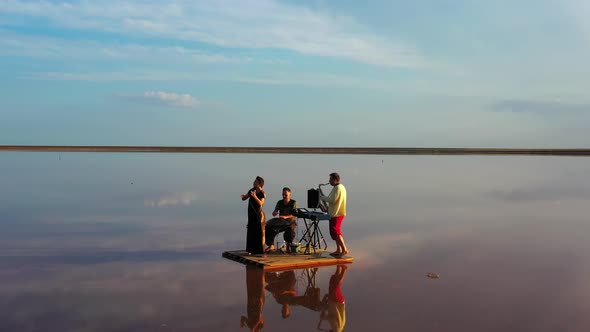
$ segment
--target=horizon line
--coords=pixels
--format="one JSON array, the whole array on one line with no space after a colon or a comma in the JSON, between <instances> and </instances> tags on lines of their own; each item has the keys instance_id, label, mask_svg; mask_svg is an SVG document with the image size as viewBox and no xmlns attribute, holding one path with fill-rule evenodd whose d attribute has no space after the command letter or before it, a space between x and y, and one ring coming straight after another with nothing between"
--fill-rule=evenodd
<instances>
[{"instance_id":1,"label":"horizon line","mask_svg":"<svg viewBox=\"0 0 590 332\"><path fill-rule=\"evenodd\" d=\"M590 156L590 148L454 148L418 147L259 147L237 146L134 146L99 145L70 146L66 145L0 145L0 151L63 152L139 152L162 153L239 153L292 154L353 154L376 155L540 155L563 156Z\"/></svg>"}]
</instances>

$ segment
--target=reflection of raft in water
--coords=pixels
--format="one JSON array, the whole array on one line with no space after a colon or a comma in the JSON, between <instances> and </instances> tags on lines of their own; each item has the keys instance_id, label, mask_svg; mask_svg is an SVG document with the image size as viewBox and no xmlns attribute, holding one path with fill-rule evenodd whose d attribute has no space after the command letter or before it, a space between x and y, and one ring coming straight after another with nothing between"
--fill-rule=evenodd
<instances>
[{"instance_id":1,"label":"reflection of raft in water","mask_svg":"<svg viewBox=\"0 0 590 332\"><path fill-rule=\"evenodd\" d=\"M267 270L284 270L289 269L341 264L352 263L354 257L346 256L338 258L329 255L329 253L325 251L319 251L314 254L288 254L280 252L277 252L264 255L248 255L248 253L244 251L227 251L222 254L223 257L245 264L257 266Z\"/></svg>"},{"instance_id":2,"label":"reflection of raft in water","mask_svg":"<svg viewBox=\"0 0 590 332\"><path fill-rule=\"evenodd\" d=\"M265 289L270 292L279 304L286 305L302 306L314 311L321 311L323 308L320 297L320 289L317 285L316 276L318 268L307 268L299 270L271 271L265 272L267 285ZM296 283L305 278L306 287L302 295L298 295ZM297 279L296 274L301 275Z\"/></svg>"}]
</instances>

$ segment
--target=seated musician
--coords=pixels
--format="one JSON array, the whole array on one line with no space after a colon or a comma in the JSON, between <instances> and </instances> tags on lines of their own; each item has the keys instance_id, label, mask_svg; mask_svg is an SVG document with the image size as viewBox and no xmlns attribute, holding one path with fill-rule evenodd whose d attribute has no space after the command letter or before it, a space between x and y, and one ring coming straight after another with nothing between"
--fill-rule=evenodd
<instances>
[{"instance_id":1,"label":"seated musician","mask_svg":"<svg viewBox=\"0 0 590 332\"><path fill-rule=\"evenodd\" d=\"M277 234L284 231L283 237L286 243L286 248L287 252L291 252L291 245L296 234L297 219L295 215L295 210L297 207L296 201L291 199L291 189L285 186L282 190L282 195L283 199L278 201L272 214L274 218L271 219L266 222L265 234L267 248L265 250L267 253L275 250L274 244L274 240Z\"/></svg>"}]
</instances>

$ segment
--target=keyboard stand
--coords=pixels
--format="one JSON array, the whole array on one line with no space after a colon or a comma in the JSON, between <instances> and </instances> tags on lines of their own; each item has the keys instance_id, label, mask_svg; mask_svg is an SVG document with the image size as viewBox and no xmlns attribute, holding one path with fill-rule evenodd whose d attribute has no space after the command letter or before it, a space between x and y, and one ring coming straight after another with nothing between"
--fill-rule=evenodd
<instances>
[{"instance_id":1,"label":"keyboard stand","mask_svg":"<svg viewBox=\"0 0 590 332\"><path fill-rule=\"evenodd\" d=\"M305 226L305 230L303 234L300 239L300 242L305 242L305 249L304 254L311 254L312 249L314 254L317 254L318 250L322 249L322 241L323 243L323 250L327 249L327 244L323 236L323 234L319 225L321 220L329 220L329 216L323 213L314 211L309 211L306 209L300 209L300 213L298 213L298 218L303 219Z\"/></svg>"}]
</instances>

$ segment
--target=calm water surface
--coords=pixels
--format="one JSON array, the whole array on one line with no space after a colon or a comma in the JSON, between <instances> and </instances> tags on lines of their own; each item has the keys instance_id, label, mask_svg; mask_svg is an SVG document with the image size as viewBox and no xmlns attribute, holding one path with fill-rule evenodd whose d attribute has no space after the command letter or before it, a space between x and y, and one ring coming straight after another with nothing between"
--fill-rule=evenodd
<instances>
[{"instance_id":1,"label":"calm water surface","mask_svg":"<svg viewBox=\"0 0 590 332\"><path fill-rule=\"evenodd\" d=\"M372 330L427 331L586 331L590 329L590 249L588 215L590 159L543 157L279 155L234 154L161 154L35 153L1 152L0 163L0 331L247 331L252 326L263 327L263 331ZM331 171L339 171L349 194L348 213L342 228L355 261L344 270L333 266L268 274L220 257L223 251L245 248L246 204L239 199L257 174L265 178L268 201L264 209L269 215L284 186L290 186L301 207L306 204L306 190L326 182ZM342 276L340 290L346 305L337 308L328 300L336 292L335 281ZM426 278L428 271L440 274L439 280Z\"/></svg>"}]
</instances>

